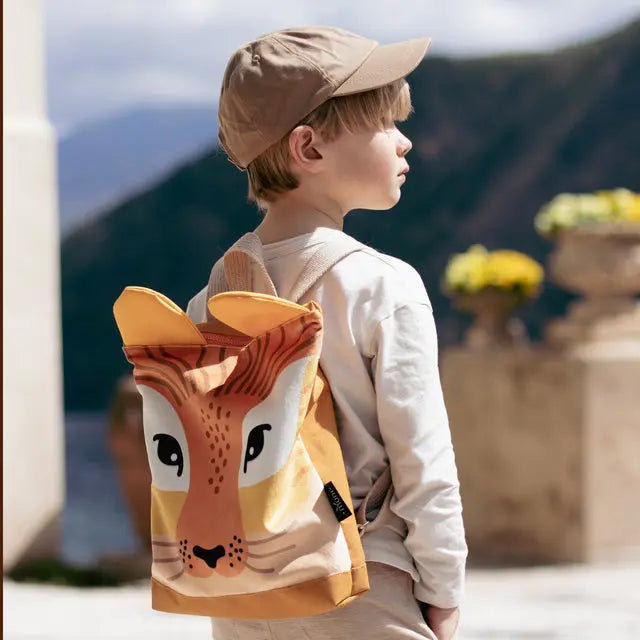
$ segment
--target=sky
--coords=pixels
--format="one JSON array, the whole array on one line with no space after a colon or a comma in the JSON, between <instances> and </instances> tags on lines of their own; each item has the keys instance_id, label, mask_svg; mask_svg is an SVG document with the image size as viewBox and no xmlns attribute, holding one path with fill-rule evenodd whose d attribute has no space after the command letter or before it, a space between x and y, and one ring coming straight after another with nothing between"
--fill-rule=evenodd
<instances>
[{"instance_id":1,"label":"sky","mask_svg":"<svg viewBox=\"0 0 640 640\"><path fill-rule=\"evenodd\" d=\"M291 26L321 24L341 27L384 44L424 36L432 37L431 54L458 57L482 56L508 52L547 51L615 31L640 15L640 0L357 0L349 2L334 0L109 0L42 0L45 23L48 116L62 138L84 123L143 106L173 104L215 105L227 59L237 48L264 33Z\"/></svg>"}]
</instances>

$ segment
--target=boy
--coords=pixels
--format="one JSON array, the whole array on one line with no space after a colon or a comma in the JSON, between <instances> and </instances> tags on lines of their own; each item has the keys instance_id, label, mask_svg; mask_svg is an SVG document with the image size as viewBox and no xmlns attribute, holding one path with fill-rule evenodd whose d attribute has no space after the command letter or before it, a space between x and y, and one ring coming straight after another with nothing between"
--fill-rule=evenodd
<instances>
[{"instance_id":1,"label":"boy","mask_svg":"<svg viewBox=\"0 0 640 640\"><path fill-rule=\"evenodd\" d=\"M458 479L437 364L437 338L431 304L419 274L408 264L370 248L347 255L323 276L299 302L316 300L324 311L324 341L320 364L332 389L345 464L355 509L389 463L394 486L390 522L363 536L371 590L342 609L314 617L264 621L212 619L214 639L302 638L337 639L357 634L369 639L422 638L451 639L457 629L467 550L464 534ZM398 202L409 166L405 157L413 144L395 126L413 111L406 77L425 55L430 39L420 39L383 46L342 29L324 26L292 28L266 34L237 50L226 67L219 104L219 141L232 162L249 175L249 195L265 214L254 232L262 242L265 265L280 297L288 298L309 256L322 244L344 238L343 217L352 209L388 210ZM189 302L188 313L197 322L203 321L206 288Z\"/></svg>"}]
</instances>

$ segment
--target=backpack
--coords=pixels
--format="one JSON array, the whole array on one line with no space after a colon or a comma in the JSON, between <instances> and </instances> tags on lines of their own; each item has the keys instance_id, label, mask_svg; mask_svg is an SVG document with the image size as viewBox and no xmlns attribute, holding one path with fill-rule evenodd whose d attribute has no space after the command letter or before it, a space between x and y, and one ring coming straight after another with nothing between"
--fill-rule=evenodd
<instances>
[{"instance_id":1,"label":"backpack","mask_svg":"<svg viewBox=\"0 0 640 640\"><path fill-rule=\"evenodd\" d=\"M388 467L354 513L339 441L330 387L318 364L322 345L322 310L314 300L303 305L296 303L337 261L365 246L350 238L320 247L304 267L289 301L278 297L264 266L259 238L250 232L235 243L213 267L208 286L190 302L189 311L195 321L166 296L145 287L127 286L113 306L126 358L134 367L133 375L142 399L145 442L151 471L152 608L167 612L227 618L276 619L315 615L344 606L366 592L369 586L361 538L373 517L390 499L392 491Z\"/></svg>"}]
</instances>

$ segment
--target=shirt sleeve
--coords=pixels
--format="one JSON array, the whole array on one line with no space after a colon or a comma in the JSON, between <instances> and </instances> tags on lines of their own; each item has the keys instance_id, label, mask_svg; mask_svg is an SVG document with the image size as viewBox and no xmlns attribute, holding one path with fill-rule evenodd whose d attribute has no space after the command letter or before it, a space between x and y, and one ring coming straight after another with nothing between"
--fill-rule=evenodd
<instances>
[{"instance_id":1,"label":"shirt sleeve","mask_svg":"<svg viewBox=\"0 0 640 640\"><path fill-rule=\"evenodd\" d=\"M378 322L373 333L373 369L380 431L389 459L395 494L390 508L406 522L408 530L405 544L414 560L420 579L414 586L414 595L420 601L444 608L458 606L463 594L465 566L467 552L458 479L448 420L439 375L437 333L431 306L427 297L425 302L412 301L401 305Z\"/></svg>"}]
</instances>

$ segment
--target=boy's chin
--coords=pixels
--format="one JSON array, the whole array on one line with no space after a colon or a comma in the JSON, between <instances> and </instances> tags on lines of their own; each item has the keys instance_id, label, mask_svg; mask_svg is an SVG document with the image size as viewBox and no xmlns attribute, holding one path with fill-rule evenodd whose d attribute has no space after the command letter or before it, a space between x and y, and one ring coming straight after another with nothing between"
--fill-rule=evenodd
<instances>
[{"instance_id":1,"label":"boy's chin","mask_svg":"<svg viewBox=\"0 0 640 640\"><path fill-rule=\"evenodd\" d=\"M401 197L400 189L394 194L389 194L385 197L378 200L374 202L370 202L367 206L357 207L360 209L371 210L384 211L391 210L399 201Z\"/></svg>"},{"instance_id":2,"label":"boy's chin","mask_svg":"<svg viewBox=\"0 0 640 640\"><path fill-rule=\"evenodd\" d=\"M389 199L386 205L380 207L380 210L384 210L388 211L392 209L397 205L401 198L401 194L399 189L397 193L397 194Z\"/></svg>"}]
</instances>

